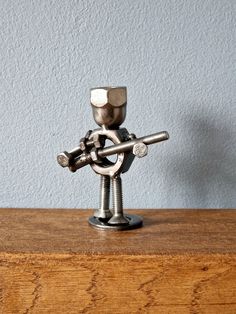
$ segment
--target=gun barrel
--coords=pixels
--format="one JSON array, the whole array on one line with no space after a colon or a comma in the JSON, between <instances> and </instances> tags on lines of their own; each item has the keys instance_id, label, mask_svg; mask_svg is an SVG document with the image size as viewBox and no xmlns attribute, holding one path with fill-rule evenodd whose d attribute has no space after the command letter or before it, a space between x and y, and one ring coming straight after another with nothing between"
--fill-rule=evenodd
<instances>
[{"instance_id":1,"label":"gun barrel","mask_svg":"<svg viewBox=\"0 0 236 314\"><path fill-rule=\"evenodd\" d=\"M147 145L164 141L169 139L169 135L167 131L163 131L139 138L134 139L126 142L122 142L122 143L109 146L98 150L97 152L98 156L103 158L111 155L116 154L123 152L131 151L134 145L141 142ZM83 155L80 157L76 158L73 164L69 167L72 172L74 172L80 168L81 168L89 164L93 161L90 154L85 154L87 155Z\"/></svg>"},{"instance_id":2,"label":"gun barrel","mask_svg":"<svg viewBox=\"0 0 236 314\"><path fill-rule=\"evenodd\" d=\"M133 146L136 144L141 142L147 145L148 145L166 140L168 140L169 136L168 132L164 131L162 132L156 133L146 136L132 140L118 144L106 147L102 149L98 150L98 155L101 157L106 157L115 154L132 150Z\"/></svg>"}]
</instances>

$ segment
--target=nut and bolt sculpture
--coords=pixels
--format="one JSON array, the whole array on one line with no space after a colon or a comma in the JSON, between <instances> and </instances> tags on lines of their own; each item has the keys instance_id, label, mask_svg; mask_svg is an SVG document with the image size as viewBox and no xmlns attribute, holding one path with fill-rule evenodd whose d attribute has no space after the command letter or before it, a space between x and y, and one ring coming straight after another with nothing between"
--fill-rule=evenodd
<instances>
[{"instance_id":1,"label":"nut and bolt sculpture","mask_svg":"<svg viewBox=\"0 0 236 314\"><path fill-rule=\"evenodd\" d=\"M100 128L93 130L89 130L85 136L80 141L79 146L69 152L64 151L57 156L58 163L63 167L67 167L74 172L86 165L90 165L95 172L101 176L100 201L100 206L89 219L89 223L96 228L119 230L138 228L142 226L142 220L139 216L123 213L121 173L128 171L136 155L139 158L146 156L148 151L148 145L166 140L170 137L167 132L161 132L139 138L134 135L129 133L126 128L119 128L125 119L126 115L127 94L126 87L99 87L91 89L91 103L94 119ZM110 181L112 183L113 209L109 209L110 193ZM116 161L112 162L107 157L112 155L116 155ZM106 146L106 139L114 143L110 146Z\"/></svg>"}]
</instances>

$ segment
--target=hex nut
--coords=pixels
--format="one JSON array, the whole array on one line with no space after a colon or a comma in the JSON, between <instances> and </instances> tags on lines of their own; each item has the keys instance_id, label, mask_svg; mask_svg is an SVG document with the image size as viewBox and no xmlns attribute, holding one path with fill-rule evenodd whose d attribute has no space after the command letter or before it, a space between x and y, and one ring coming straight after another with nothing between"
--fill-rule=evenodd
<instances>
[{"instance_id":1,"label":"hex nut","mask_svg":"<svg viewBox=\"0 0 236 314\"><path fill-rule=\"evenodd\" d=\"M80 144L79 145L81 150L84 151L86 150L86 139L87 141L86 137L84 137L80 139Z\"/></svg>"},{"instance_id":2,"label":"hex nut","mask_svg":"<svg viewBox=\"0 0 236 314\"><path fill-rule=\"evenodd\" d=\"M108 104L109 104L114 107L120 107L126 104L127 100L127 92L126 87L97 87L99 88L95 88L91 89L91 104L96 107L102 107Z\"/></svg>"},{"instance_id":3,"label":"hex nut","mask_svg":"<svg viewBox=\"0 0 236 314\"><path fill-rule=\"evenodd\" d=\"M127 95L126 87L99 87L91 89L91 103L93 112L93 116L96 123L100 126L104 126L108 127L117 128L122 124L125 119L126 115L126 111Z\"/></svg>"},{"instance_id":4,"label":"hex nut","mask_svg":"<svg viewBox=\"0 0 236 314\"><path fill-rule=\"evenodd\" d=\"M102 146L100 141L100 137L99 134L94 134L92 139L93 141L94 146L97 148L101 148Z\"/></svg>"},{"instance_id":5,"label":"hex nut","mask_svg":"<svg viewBox=\"0 0 236 314\"><path fill-rule=\"evenodd\" d=\"M97 153L97 149L94 147L93 147L90 152L90 155L92 159L94 162L98 162L99 160L98 154Z\"/></svg>"}]
</instances>

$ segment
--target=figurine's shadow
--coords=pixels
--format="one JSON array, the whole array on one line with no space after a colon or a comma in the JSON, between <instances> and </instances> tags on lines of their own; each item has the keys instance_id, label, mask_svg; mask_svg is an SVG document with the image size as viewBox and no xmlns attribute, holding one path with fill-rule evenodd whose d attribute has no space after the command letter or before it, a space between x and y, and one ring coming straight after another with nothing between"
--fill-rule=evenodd
<instances>
[{"instance_id":1,"label":"figurine's shadow","mask_svg":"<svg viewBox=\"0 0 236 314\"><path fill-rule=\"evenodd\" d=\"M228 127L225 121L218 125L217 123L205 117L201 117L185 116L182 129L181 146L174 154L167 156L169 166L166 170L166 175L169 180L173 180L180 194L178 197L181 207L189 208L193 207L204 208L232 208L236 206L236 195L235 191L236 185L236 159L234 138L232 132L232 126ZM176 144L180 139L173 139L175 135L171 133L171 137Z\"/></svg>"}]
</instances>

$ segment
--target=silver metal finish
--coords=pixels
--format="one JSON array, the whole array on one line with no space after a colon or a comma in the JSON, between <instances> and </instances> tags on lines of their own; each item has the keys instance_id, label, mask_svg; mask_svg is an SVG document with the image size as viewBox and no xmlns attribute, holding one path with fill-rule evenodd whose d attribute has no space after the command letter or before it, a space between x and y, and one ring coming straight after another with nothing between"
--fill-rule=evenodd
<instances>
[{"instance_id":1,"label":"silver metal finish","mask_svg":"<svg viewBox=\"0 0 236 314\"><path fill-rule=\"evenodd\" d=\"M148 151L148 149L147 145L142 142L138 143L136 143L133 147L133 154L139 158L141 158L147 155Z\"/></svg>"},{"instance_id":2,"label":"silver metal finish","mask_svg":"<svg viewBox=\"0 0 236 314\"><path fill-rule=\"evenodd\" d=\"M57 156L57 160L59 164L63 167L68 167L73 159L74 158L78 156L82 153L82 149L81 151L80 147L76 147L76 148L72 150L69 152L65 151L61 153Z\"/></svg>"},{"instance_id":3,"label":"silver metal finish","mask_svg":"<svg viewBox=\"0 0 236 314\"><path fill-rule=\"evenodd\" d=\"M102 174L101 178L100 193L100 208L94 212L94 216L100 218L105 219L109 219L112 217L112 213L109 208L110 192L110 177L108 176L103 176Z\"/></svg>"},{"instance_id":4,"label":"silver metal finish","mask_svg":"<svg viewBox=\"0 0 236 314\"><path fill-rule=\"evenodd\" d=\"M85 137L80 140L80 145L69 152L65 151L61 153L57 156L57 160L59 164L63 167L69 167L76 157L81 155L86 149L86 147L93 147L94 143L93 141L89 141L89 137L92 131L90 129L85 136ZM101 147L100 145L99 147Z\"/></svg>"},{"instance_id":5,"label":"silver metal finish","mask_svg":"<svg viewBox=\"0 0 236 314\"><path fill-rule=\"evenodd\" d=\"M156 133L138 138L134 134L130 133L124 128L119 128L126 117L127 92L125 87L98 87L91 90L91 104L95 121L101 128L90 131L80 140L79 146L69 152L64 151L57 156L58 163L63 167L67 167L73 172L89 164L95 172L101 176L100 197L100 206L89 219L89 223L96 228L114 230L124 230L142 227L142 220L140 216L123 214L122 183L120 175L128 170L136 156L141 158L147 155L148 151L148 145L166 140L170 137L166 131ZM109 209L110 191L110 183L112 183L113 209ZM113 162L106 157L116 155L116 160ZM114 145L106 146L106 140L110 140Z\"/></svg>"},{"instance_id":6,"label":"silver metal finish","mask_svg":"<svg viewBox=\"0 0 236 314\"><path fill-rule=\"evenodd\" d=\"M122 168L124 164L126 161L127 154L124 152L120 151L117 155L117 159L115 163L111 163L109 160L104 158L100 160L102 162L99 162L100 155L100 151L105 148L99 148L101 149L96 149L97 158L99 159L95 160L92 158L95 162L91 164L92 169L97 173L102 175L106 175L112 177L122 172ZM102 136L116 144L122 143L123 139L123 133L125 132L120 132L120 130L112 130L102 127L104 128L94 130L90 135L90 139L91 139L95 136L96 138L98 135ZM74 166L76 167L75 163ZM89 158L86 159L89 160ZM101 156L104 157L106 156Z\"/></svg>"},{"instance_id":7,"label":"silver metal finish","mask_svg":"<svg viewBox=\"0 0 236 314\"><path fill-rule=\"evenodd\" d=\"M141 142L147 145L153 144L156 143L167 140L169 139L169 135L168 132L164 131L162 132L160 132L146 136L128 141L122 143L118 145L113 145L105 148L99 151L98 154L101 157L106 157L111 155L116 154L120 152L124 152L132 150L134 145Z\"/></svg>"},{"instance_id":8,"label":"silver metal finish","mask_svg":"<svg viewBox=\"0 0 236 314\"><path fill-rule=\"evenodd\" d=\"M164 141L169 139L169 135L168 132L164 131L163 132L159 132L154 134L131 140L123 142L122 143L113 145L103 148L97 150L97 155L102 158L121 153L128 152L132 151L134 146L137 144L144 143L142 144L148 145L159 142ZM75 158L71 168L72 171L75 171L87 165L92 163L92 159L89 153L84 155L82 155L77 158ZM109 131L113 131L115 130L111 130Z\"/></svg>"},{"instance_id":9,"label":"silver metal finish","mask_svg":"<svg viewBox=\"0 0 236 314\"><path fill-rule=\"evenodd\" d=\"M91 102L93 113L94 119L99 126L103 126L115 128L119 127L125 119L126 114L127 92L126 87L100 87L91 89Z\"/></svg>"},{"instance_id":10,"label":"silver metal finish","mask_svg":"<svg viewBox=\"0 0 236 314\"><path fill-rule=\"evenodd\" d=\"M126 230L134 229L142 227L143 223L141 216L129 214L125 214L124 216L129 222L129 224L123 224L111 225L101 219L94 216L90 217L89 219L89 223L94 227L98 229L109 230L119 231Z\"/></svg>"},{"instance_id":11,"label":"silver metal finish","mask_svg":"<svg viewBox=\"0 0 236 314\"><path fill-rule=\"evenodd\" d=\"M124 217L123 212L123 202L122 189L122 185L120 176L118 176L112 178L113 196L113 215L111 218L108 222L108 223L113 225L122 224L129 224L129 220Z\"/></svg>"}]
</instances>

